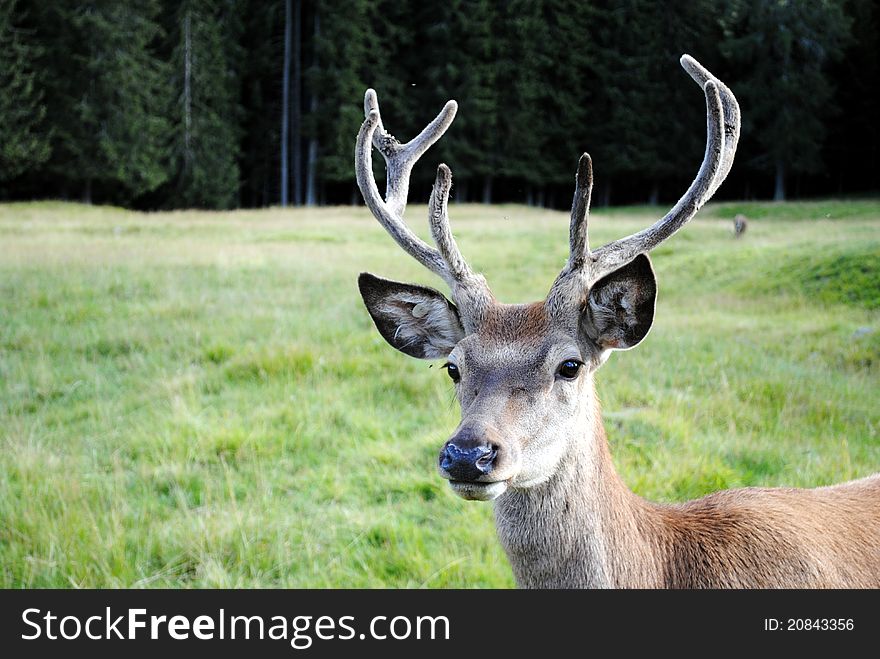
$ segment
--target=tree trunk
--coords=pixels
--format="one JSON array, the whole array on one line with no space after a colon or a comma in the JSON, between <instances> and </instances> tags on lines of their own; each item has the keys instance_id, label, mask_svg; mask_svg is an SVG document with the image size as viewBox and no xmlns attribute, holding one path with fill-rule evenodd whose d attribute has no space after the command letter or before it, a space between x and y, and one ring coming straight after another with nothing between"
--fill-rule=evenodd
<instances>
[{"instance_id":1,"label":"tree trunk","mask_svg":"<svg viewBox=\"0 0 880 659\"><path fill-rule=\"evenodd\" d=\"M318 140L316 135L312 135L309 140L308 149L306 195L306 206L314 206L318 204L317 193L317 161L319 146ZM310 115L315 116L318 110L318 101L317 92L312 92L310 99ZM317 41L320 34L320 18L316 7L314 18L314 41ZM314 64L317 69L319 64L316 53Z\"/></svg>"},{"instance_id":2,"label":"tree trunk","mask_svg":"<svg viewBox=\"0 0 880 659\"><path fill-rule=\"evenodd\" d=\"M609 207L611 202L612 185L610 180L608 180L602 189L602 193L600 203L600 207Z\"/></svg>"},{"instance_id":3,"label":"tree trunk","mask_svg":"<svg viewBox=\"0 0 880 659\"><path fill-rule=\"evenodd\" d=\"M482 196L482 204L492 204L492 196L493 180L491 176L486 176L483 187Z\"/></svg>"},{"instance_id":4,"label":"tree trunk","mask_svg":"<svg viewBox=\"0 0 880 659\"><path fill-rule=\"evenodd\" d=\"M785 201L785 163L780 159L776 160L775 183L774 201Z\"/></svg>"},{"instance_id":5,"label":"tree trunk","mask_svg":"<svg viewBox=\"0 0 880 659\"><path fill-rule=\"evenodd\" d=\"M317 206L317 200L316 169L317 163L317 157L319 144L317 138L313 137L309 139L307 159L307 176L305 206Z\"/></svg>"},{"instance_id":6,"label":"tree trunk","mask_svg":"<svg viewBox=\"0 0 880 659\"><path fill-rule=\"evenodd\" d=\"M468 187L467 182L463 181L456 186L455 191L455 203L467 203L467 189Z\"/></svg>"},{"instance_id":7,"label":"tree trunk","mask_svg":"<svg viewBox=\"0 0 880 659\"><path fill-rule=\"evenodd\" d=\"M289 160L289 109L291 42L291 17L292 11L291 0L286 0L285 7L284 59L283 64L282 97L281 140L280 185L281 206L286 207L289 202L289 174L288 170Z\"/></svg>"},{"instance_id":8,"label":"tree trunk","mask_svg":"<svg viewBox=\"0 0 880 659\"><path fill-rule=\"evenodd\" d=\"M294 67L292 97L292 167L294 198L294 205L299 206L303 205L303 187L301 142L302 124L301 110L302 70L301 52L302 48L301 29L301 2L297 1L295 5L293 32L293 63Z\"/></svg>"},{"instance_id":9,"label":"tree trunk","mask_svg":"<svg viewBox=\"0 0 880 659\"><path fill-rule=\"evenodd\" d=\"M85 180L84 185L82 199L83 203L88 204L92 204L92 181L91 176Z\"/></svg>"},{"instance_id":10,"label":"tree trunk","mask_svg":"<svg viewBox=\"0 0 880 659\"><path fill-rule=\"evenodd\" d=\"M648 204L652 206L656 206L659 202L659 182L654 182L651 188L648 200Z\"/></svg>"}]
</instances>

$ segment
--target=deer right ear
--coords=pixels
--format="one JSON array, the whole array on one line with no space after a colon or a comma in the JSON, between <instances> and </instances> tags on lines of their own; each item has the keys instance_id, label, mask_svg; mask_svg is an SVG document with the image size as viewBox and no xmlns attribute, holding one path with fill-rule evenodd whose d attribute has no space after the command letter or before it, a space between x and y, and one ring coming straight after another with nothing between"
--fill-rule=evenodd
<instances>
[{"instance_id":1,"label":"deer right ear","mask_svg":"<svg viewBox=\"0 0 880 659\"><path fill-rule=\"evenodd\" d=\"M465 335L456 306L438 291L430 288L383 279L368 273L361 273L358 279L359 289L366 307L381 335L393 347L411 356L423 359L445 358Z\"/></svg>"},{"instance_id":2,"label":"deer right ear","mask_svg":"<svg viewBox=\"0 0 880 659\"><path fill-rule=\"evenodd\" d=\"M646 254L640 254L630 262L607 275L594 284L590 291L580 322L581 331L603 350L625 350L633 347L642 341L648 333L653 323L657 290L656 280L650 260Z\"/></svg>"}]
</instances>

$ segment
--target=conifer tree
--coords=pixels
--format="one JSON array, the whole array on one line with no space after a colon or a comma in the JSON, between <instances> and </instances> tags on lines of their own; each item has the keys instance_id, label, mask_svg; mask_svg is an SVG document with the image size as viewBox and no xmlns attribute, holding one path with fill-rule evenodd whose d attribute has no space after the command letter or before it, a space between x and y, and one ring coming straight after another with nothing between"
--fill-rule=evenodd
<instances>
[{"instance_id":1,"label":"conifer tree","mask_svg":"<svg viewBox=\"0 0 880 659\"><path fill-rule=\"evenodd\" d=\"M18 24L22 10L17 0L3 0L0 4L0 181L9 180L46 161L50 154L49 141L45 122L46 108L43 102L43 94L36 84L36 75L32 67L33 60L40 51L34 40L34 31L22 29Z\"/></svg>"},{"instance_id":2,"label":"conifer tree","mask_svg":"<svg viewBox=\"0 0 880 659\"><path fill-rule=\"evenodd\" d=\"M240 103L240 76L238 68L242 55L238 44L241 28L240 3L205 0L186 0L176 5L169 32L173 43L171 54L173 101L172 107L173 127L172 151L174 178L172 203L182 206L208 208L230 208L239 204L239 169L237 160L239 153L240 125L243 114Z\"/></svg>"},{"instance_id":3,"label":"conifer tree","mask_svg":"<svg viewBox=\"0 0 880 659\"><path fill-rule=\"evenodd\" d=\"M131 5L110 1L82 3L71 0L60 1L33 6L38 35L45 46L37 60L45 86L47 115L53 121L52 158L47 164L48 171L58 177L66 187L78 190L84 200L91 201L93 189L99 189L102 199L125 202L155 189L167 179L167 148L168 126L164 111L166 104L166 64L156 55L155 46L162 31L156 19L160 8L157 0L147 0Z\"/></svg>"},{"instance_id":4,"label":"conifer tree","mask_svg":"<svg viewBox=\"0 0 880 659\"><path fill-rule=\"evenodd\" d=\"M742 73L736 81L741 106L746 107L744 133L756 135L759 153L751 159L752 166L773 171L775 178L774 200L783 200L786 196L786 182L790 173L810 173L820 171L822 164L819 156L826 131L826 123L833 110L834 85L829 73L829 65L841 55L851 29L851 22L841 3L828 0L815 2L739 0L730 2L723 18L726 36L721 45L725 55Z\"/></svg>"},{"instance_id":5,"label":"conifer tree","mask_svg":"<svg viewBox=\"0 0 880 659\"><path fill-rule=\"evenodd\" d=\"M261 0L248 0L242 12L241 64L241 81L242 131L238 156L241 184L241 202L243 206L266 206L277 204L280 198L279 153L281 126L281 98L279 81L283 70L284 3L268 3Z\"/></svg>"},{"instance_id":6,"label":"conifer tree","mask_svg":"<svg viewBox=\"0 0 880 659\"><path fill-rule=\"evenodd\" d=\"M393 14L378 20L383 9L366 0L322 0L316 2L314 11L318 14L320 30L312 36L313 55L305 74L308 93L318 100L306 115L303 126L305 135L315 142L317 175L323 183L332 185L345 183L352 201L357 200L353 172L353 143L363 119L363 97L366 88L373 87L377 90L385 121L389 129L403 137L405 129L396 122L401 118L402 110L397 92L403 85L399 78L394 86L388 83L394 78L385 69L390 42L382 36L384 30L393 29ZM374 158L378 167L382 159Z\"/></svg>"}]
</instances>

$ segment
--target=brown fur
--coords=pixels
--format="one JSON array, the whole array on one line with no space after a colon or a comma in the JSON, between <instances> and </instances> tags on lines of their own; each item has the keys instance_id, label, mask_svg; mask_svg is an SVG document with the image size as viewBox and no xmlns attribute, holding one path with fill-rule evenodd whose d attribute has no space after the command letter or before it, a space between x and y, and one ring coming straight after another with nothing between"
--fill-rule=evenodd
<instances>
[{"instance_id":1,"label":"brown fur","mask_svg":"<svg viewBox=\"0 0 880 659\"><path fill-rule=\"evenodd\" d=\"M647 502L630 491L620 480L613 465L595 399L596 425L580 438L554 478L539 488L509 491L496 500L496 522L500 538L511 561L518 584L523 587L724 588L880 588L880 475L839 485L814 489L750 488L722 491L683 504L665 505ZM592 450L599 458L592 464L582 458Z\"/></svg>"},{"instance_id":2,"label":"brown fur","mask_svg":"<svg viewBox=\"0 0 880 659\"><path fill-rule=\"evenodd\" d=\"M536 346L541 344L549 332L551 325L543 301L530 303L511 305L496 304L487 311L486 319L481 327L481 332L496 337L501 342L508 341L517 341L530 343Z\"/></svg>"},{"instance_id":3,"label":"brown fur","mask_svg":"<svg viewBox=\"0 0 880 659\"><path fill-rule=\"evenodd\" d=\"M664 528L668 529L665 586L680 588L710 587L785 588L880 587L880 505L880 477L872 477L831 487L811 489L774 488L751 488L723 491L677 506L659 509Z\"/></svg>"}]
</instances>

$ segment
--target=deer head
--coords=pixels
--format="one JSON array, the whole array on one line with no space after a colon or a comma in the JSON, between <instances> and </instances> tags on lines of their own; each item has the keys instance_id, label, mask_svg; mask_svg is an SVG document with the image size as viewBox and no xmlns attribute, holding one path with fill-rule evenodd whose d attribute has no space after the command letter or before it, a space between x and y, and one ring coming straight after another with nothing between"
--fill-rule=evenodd
<instances>
[{"instance_id":1,"label":"deer head","mask_svg":"<svg viewBox=\"0 0 880 659\"><path fill-rule=\"evenodd\" d=\"M724 181L732 165L740 130L739 106L729 89L687 54L680 63L704 91L707 108L707 141L703 162L693 183L669 213L646 229L591 251L588 238L588 220L593 168L588 154L579 159L571 214L569 259L542 302L510 305L497 302L483 277L469 268L451 232L447 208L452 179L448 166L440 164L429 203L429 221L435 249L416 237L403 221L410 173L415 162L451 125L458 107L450 100L437 117L413 140L403 145L383 128L375 91L365 92L365 120L359 132L355 154L357 181L368 208L401 247L451 287L451 301L436 289L382 279L367 273L360 274L359 287L365 304L381 335L396 349L420 359L446 359L445 369L454 384L462 412L461 423L439 452L438 469L456 493L466 499L491 500L510 489L529 489L549 480L566 460L576 429L597 423L592 376L614 350L627 350L642 342L652 326L657 292L656 279L647 253L686 224ZM382 153L387 163L386 199L380 196L372 171L372 145Z\"/></svg>"}]
</instances>

